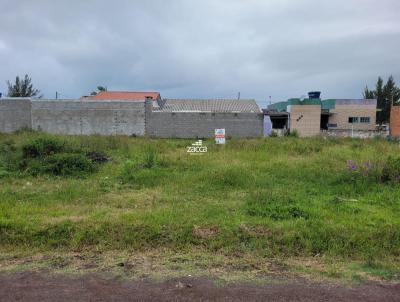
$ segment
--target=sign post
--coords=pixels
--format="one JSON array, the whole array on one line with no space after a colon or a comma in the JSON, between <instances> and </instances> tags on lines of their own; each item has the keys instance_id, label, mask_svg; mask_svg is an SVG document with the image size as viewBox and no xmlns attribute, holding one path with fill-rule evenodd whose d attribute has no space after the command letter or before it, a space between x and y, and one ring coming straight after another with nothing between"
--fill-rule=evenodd
<instances>
[{"instance_id":1,"label":"sign post","mask_svg":"<svg viewBox=\"0 0 400 302\"><path fill-rule=\"evenodd\" d=\"M226 140L225 139L225 129L215 129L215 143L218 144L225 144Z\"/></svg>"}]
</instances>

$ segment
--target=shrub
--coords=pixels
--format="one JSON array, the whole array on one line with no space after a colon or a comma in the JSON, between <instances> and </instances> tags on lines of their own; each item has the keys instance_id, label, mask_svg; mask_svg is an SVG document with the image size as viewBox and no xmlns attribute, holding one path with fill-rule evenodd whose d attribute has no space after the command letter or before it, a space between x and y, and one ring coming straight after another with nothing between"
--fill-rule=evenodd
<instances>
[{"instance_id":1,"label":"shrub","mask_svg":"<svg viewBox=\"0 0 400 302\"><path fill-rule=\"evenodd\" d=\"M0 146L0 165L7 173L20 172L34 175L43 174L47 174L59 176L78 176L95 171L98 163L103 163L109 159L103 152L88 150L81 147L77 148L58 139L49 137L39 137L17 147L13 142L9 141L3 142Z\"/></svg>"},{"instance_id":2,"label":"shrub","mask_svg":"<svg viewBox=\"0 0 400 302\"><path fill-rule=\"evenodd\" d=\"M49 156L42 162L42 166L38 167L37 165L34 166L32 172L43 173L50 174L58 176L77 176L81 174L89 173L95 171L95 164L89 159L85 156L81 154L60 153Z\"/></svg>"},{"instance_id":3,"label":"shrub","mask_svg":"<svg viewBox=\"0 0 400 302\"><path fill-rule=\"evenodd\" d=\"M92 162L99 163L103 163L108 161L109 159L106 154L100 151L87 151L86 153L86 157L90 159Z\"/></svg>"},{"instance_id":4,"label":"shrub","mask_svg":"<svg viewBox=\"0 0 400 302\"><path fill-rule=\"evenodd\" d=\"M270 134L270 137L278 137L278 133L276 131L272 130Z\"/></svg>"},{"instance_id":5,"label":"shrub","mask_svg":"<svg viewBox=\"0 0 400 302\"><path fill-rule=\"evenodd\" d=\"M387 182L391 181L396 182L400 182L400 157L394 157L390 156L385 162L382 168L381 181L383 182Z\"/></svg>"},{"instance_id":6,"label":"shrub","mask_svg":"<svg viewBox=\"0 0 400 302\"><path fill-rule=\"evenodd\" d=\"M5 171L15 171L19 169L21 162L21 156L19 151L15 145L14 141L10 140L7 140L0 145L0 166L1 168L2 166Z\"/></svg>"},{"instance_id":7,"label":"shrub","mask_svg":"<svg viewBox=\"0 0 400 302\"><path fill-rule=\"evenodd\" d=\"M42 137L33 140L27 143L22 146L22 154L24 159L31 158L35 158L42 157L65 151L65 144L57 139L51 138Z\"/></svg>"}]
</instances>

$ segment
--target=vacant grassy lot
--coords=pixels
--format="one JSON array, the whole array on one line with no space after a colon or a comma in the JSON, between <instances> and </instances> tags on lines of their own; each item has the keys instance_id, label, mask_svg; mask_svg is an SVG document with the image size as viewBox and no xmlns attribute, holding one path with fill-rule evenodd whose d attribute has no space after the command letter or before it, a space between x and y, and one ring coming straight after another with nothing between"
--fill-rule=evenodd
<instances>
[{"instance_id":1,"label":"vacant grassy lot","mask_svg":"<svg viewBox=\"0 0 400 302\"><path fill-rule=\"evenodd\" d=\"M227 146L215 146L212 140L205 141L209 152L201 156L187 154L186 149L193 141L189 140L155 140L144 138L112 137L73 137L53 136L32 132L23 132L11 135L0 135L0 262L39 254L92 253L99 255L115 255L115 259L122 259L125 255L153 253L164 250L163 263L200 263L208 267L233 265L241 271L249 261L256 266L270 259L290 265L298 270L316 270L333 275L340 274L343 268L387 278L398 278L400 263L400 191L397 156L400 150L398 143L376 140L276 138L228 141Z\"/></svg>"}]
</instances>

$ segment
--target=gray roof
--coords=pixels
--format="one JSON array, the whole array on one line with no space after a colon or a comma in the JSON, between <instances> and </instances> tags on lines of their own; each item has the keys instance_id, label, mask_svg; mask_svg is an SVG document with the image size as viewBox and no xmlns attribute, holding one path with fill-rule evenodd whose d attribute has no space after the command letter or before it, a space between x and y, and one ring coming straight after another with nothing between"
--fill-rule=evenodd
<instances>
[{"instance_id":1,"label":"gray roof","mask_svg":"<svg viewBox=\"0 0 400 302\"><path fill-rule=\"evenodd\" d=\"M336 105L363 105L376 106L377 104L377 100L375 99L336 99Z\"/></svg>"},{"instance_id":2,"label":"gray roof","mask_svg":"<svg viewBox=\"0 0 400 302\"><path fill-rule=\"evenodd\" d=\"M234 100L232 99L164 99L160 107L159 111L174 112L240 112L257 113L261 112L255 100L247 99Z\"/></svg>"}]
</instances>

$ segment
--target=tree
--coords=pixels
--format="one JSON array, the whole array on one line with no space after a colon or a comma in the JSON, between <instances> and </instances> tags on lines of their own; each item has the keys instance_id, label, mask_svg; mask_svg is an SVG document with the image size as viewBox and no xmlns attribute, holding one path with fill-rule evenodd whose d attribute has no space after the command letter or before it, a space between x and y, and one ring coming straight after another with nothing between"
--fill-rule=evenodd
<instances>
[{"instance_id":1,"label":"tree","mask_svg":"<svg viewBox=\"0 0 400 302\"><path fill-rule=\"evenodd\" d=\"M369 90L367 85L364 90L364 91L363 95L364 99L374 99L375 95L374 97L374 92L373 90Z\"/></svg>"},{"instance_id":2,"label":"tree","mask_svg":"<svg viewBox=\"0 0 400 302\"><path fill-rule=\"evenodd\" d=\"M97 93L102 92L103 92L107 91L107 87L103 86L97 86L97 91L92 91L91 93L92 97L93 95L97 95Z\"/></svg>"},{"instance_id":3,"label":"tree","mask_svg":"<svg viewBox=\"0 0 400 302\"><path fill-rule=\"evenodd\" d=\"M379 110L377 113L377 123L381 124L390 122L390 114L391 106L394 105L400 104L400 88L396 86L393 76L390 76L384 85L383 80L380 76L377 81L375 90L369 90L367 86L364 90L363 94L364 98L369 99L377 99L377 107Z\"/></svg>"},{"instance_id":4,"label":"tree","mask_svg":"<svg viewBox=\"0 0 400 302\"><path fill-rule=\"evenodd\" d=\"M10 81L7 81L8 90L8 94L6 94L10 97L37 97L41 99L42 95L40 95L40 90L33 88L33 86L31 78L26 74L22 80L19 76L16 76L15 83L10 83Z\"/></svg>"}]
</instances>

